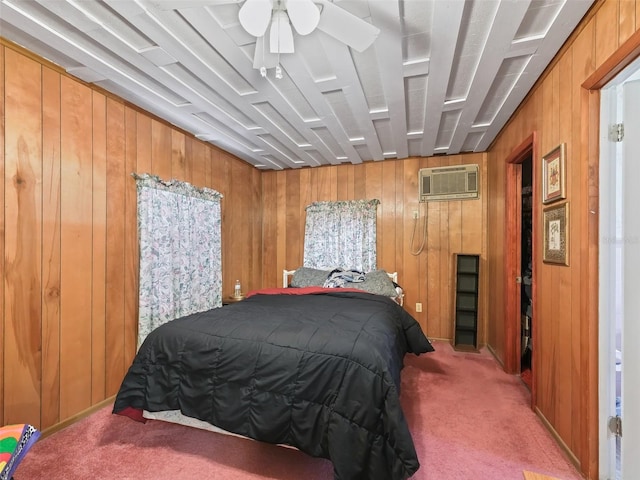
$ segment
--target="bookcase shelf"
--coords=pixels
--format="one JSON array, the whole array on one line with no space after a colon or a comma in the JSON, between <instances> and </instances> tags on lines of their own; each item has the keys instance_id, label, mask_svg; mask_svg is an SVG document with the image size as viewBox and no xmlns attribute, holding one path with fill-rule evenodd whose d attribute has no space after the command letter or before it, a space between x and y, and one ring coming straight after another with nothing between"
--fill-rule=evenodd
<instances>
[{"instance_id":1,"label":"bookcase shelf","mask_svg":"<svg viewBox=\"0 0 640 480\"><path fill-rule=\"evenodd\" d=\"M478 297L479 275L479 255L475 254L467 254L457 253L455 259L454 320L454 334L453 345L456 350L475 351L478 347Z\"/></svg>"}]
</instances>

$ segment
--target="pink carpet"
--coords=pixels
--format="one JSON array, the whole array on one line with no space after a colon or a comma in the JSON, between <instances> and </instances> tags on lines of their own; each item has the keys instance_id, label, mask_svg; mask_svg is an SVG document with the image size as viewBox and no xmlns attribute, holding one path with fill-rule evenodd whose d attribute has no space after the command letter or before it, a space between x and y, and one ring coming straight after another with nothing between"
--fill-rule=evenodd
<instances>
[{"instance_id":1,"label":"pink carpet","mask_svg":"<svg viewBox=\"0 0 640 480\"><path fill-rule=\"evenodd\" d=\"M436 352L418 357L408 354L402 380L402 397L404 410L413 435L421 466L411 480L481 480L522 479L524 469L566 480L581 479L579 475L529 406L529 394L519 377L505 374L491 355L485 352L480 354L455 352L447 343L435 342ZM225 480L275 479L286 480L333 480L332 467L329 461L310 457L295 450L157 421L141 424L124 417L113 415L108 407L51 436L41 440L30 450L14 475L14 480L115 480L206 479Z\"/></svg>"}]
</instances>

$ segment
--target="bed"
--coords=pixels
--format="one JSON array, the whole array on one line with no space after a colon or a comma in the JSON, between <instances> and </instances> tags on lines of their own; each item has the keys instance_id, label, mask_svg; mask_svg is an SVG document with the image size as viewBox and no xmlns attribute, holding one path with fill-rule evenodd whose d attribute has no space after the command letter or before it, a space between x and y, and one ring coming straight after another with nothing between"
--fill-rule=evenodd
<instances>
[{"instance_id":1,"label":"bed","mask_svg":"<svg viewBox=\"0 0 640 480\"><path fill-rule=\"evenodd\" d=\"M161 417L165 412L193 420L199 426L271 443L291 446L314 456L332 460L336 480L402 480L414 475L419 466L412 438L400 405L400 377L405 353L429 353L433 348L417 322L390 296L352 287L332 288L311 285L292 288L277 288L250 292L245 300L219 308L173 320L150 333L139 350L116 396L113 412L141 421Z\"/></svg>"}]
</instances>

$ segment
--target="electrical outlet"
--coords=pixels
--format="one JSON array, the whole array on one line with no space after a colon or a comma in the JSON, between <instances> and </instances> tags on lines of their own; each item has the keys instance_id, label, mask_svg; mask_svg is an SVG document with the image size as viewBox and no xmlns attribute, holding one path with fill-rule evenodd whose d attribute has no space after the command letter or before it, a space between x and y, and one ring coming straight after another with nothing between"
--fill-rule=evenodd
<instances>
[{"instance_id":1,"label":"electrical outlet","mask_svg":"<svg viewBox=\"0 0 640 480\"><path fill-rule=\"evenodd\" d=\"M417 219L419 215L417 210L414 210L413 213L413 218L416 219Z\"/></svg>"},{"instance_id":2,"label":"electrical outlet","mask_svg":"<svg viewBox=\"0 0 640 480\"><path fill-rule=\"evenodd\" d=\"M422 311L422 303L416 303L416 307L415 309L417 313L421 313Z\"/></svg>"}]
</instances>

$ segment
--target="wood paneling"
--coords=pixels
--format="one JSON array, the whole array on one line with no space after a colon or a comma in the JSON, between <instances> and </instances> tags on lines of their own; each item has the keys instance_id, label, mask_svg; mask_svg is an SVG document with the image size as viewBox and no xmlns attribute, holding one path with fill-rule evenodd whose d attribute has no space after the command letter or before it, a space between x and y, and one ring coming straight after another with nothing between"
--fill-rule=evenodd
<instances>
[{"instance_id":1,"label":"wood paneling","mask_svg":"<svg viewBox=\"0 0 640 480\"><path fill-rule=\"evenodd\" d=\"M40 419L41 403L41 327L42 203L42 77L40 64L9 49L5 49L5 128L4 199L5 230L4 245L5 270L4 283L4 382L3 386L4 408L4 422L8 424L29 422L33 419Z\"/></svg>"},{"instance_id":2,"label":"wood paneling","mask_svg":"<svg viewBox=\"0 0 640 480\"><path fill-rule=\"evenodd\" d=\"M263 236L266 238L277 238L277 207L278 203L276 195L277 193L277 177L274 175L263 174L261 180L263 193L262 200L262 206L263 210L262 214ZM277 253L278 243L263 243L262 248L263 261L262 276L262 285L276 286L278 287L282 286L278 279L279 275L278 270Z\"/></svg>"},{"instance_id":3,"label":"wood paneling","mask_svg":"<svg viewBox=\"0 0 640 480\"><path fill-rule=\"evenodd\" d=\"M580 314L575 327L579 333L576 339L580 346L574 354L575 369L572 374L580 379L580 391L588 393L580 396L579 411L585 417L574 426L574 451L580 457L583 472L587 472L590 478L597 478L598 470L598 435L599 431L597 401L598 396L597 367L598 358L589 347L593 345L593 336L597 334L597 320L591 319L597 312L598 297L595 292L580 297ZM575 131L575 152L578 156L581 167L579 195L588 209L592 207L589 189L592 165L597 154L599 132L593 130L590 118L590 105L593 95L583 87L574 97L573 104L579 114L579 126L574 123ZM574 79L576 83L581 78L590 78L596 68L594 48L595 40L595 19L585 26L584 34L577 38L574 45ZM591 248L592 240L597 244L597 232L594 240L589 233L581 235L580 257L584 262L583 270L587 279L593 275L593 282L598 280L597 262L592 252L598 249ZM579 219L580 232L591 232L590 224L597 221L597 216L584 214ZM580 288L585 288L584 282L580 282Z\"/></svg>"},{"instance_id":4,"label":"wood paneling","mask_svg":"<svg viewBox=\"0 0 640 480\"><path fill-rule=\"evenodd\" d=\"M0 45L0 200L0 205L4 206L5 172L5 49L3 45ZM5 236L5 217L4 207L0 213L0 278L2 278L2 283L0 286L0 316L2 316L2 321L0 321L0 348L4 351L6 347L5 338L4 314L5 310L4 305L5 275L4 260L5 244L4 240ZM4 393L5 389L4 372L4 355L0 355L0 424L5 425L5 408Z\"/></svg>"},{"instance_id":5,"label":"wood paneling","mask_svg":"<svg viewBox=\"0 0 640 480\"><path fill-rule=\"evenodd\" d=\"M566 372L571 372L571 361L573 344L572 337L578 333L572 331L572 317L579 315L579 308L574 304L580 293L579 288L572 289L574 279L577 288L580 283L580 265L571 265L573 268L553 268L559 275L556 281L558 288L557 298L563 300L555 312L570 321L563 322L554 322L554 337L560 339L562 343L557 350L557 360L555 364L555 384L566 381ZM559 389L556 403L554 407L556 421L554 427L558 433L567 443L571 443L573 435L571 418L564 413L572 410L572 396L579 395L579 391L573 391L573 384L567 388ZM554 83L558 93L557 103L561 104L560 99L571 99L572 75L572 55L573 49L569 49L557 65L558 80ZM566 187L567 197L572 198L569 216L569 256L571 251L578 251L579 239L570 234L574 229L570 226L573 220L572 211L582 211L579 195L571 195L576 186L573 181L575 171L579 173L579 167L566 172ZM573 116L570 101L565 108L558 109L559 131L559 142L565 139L570 139L566 143L566 159L576 158L573 154L573 142L571 141ZM569 348L560 348L563 343ZM575 292L578 296L574 297Z\"/></svg>"},{"instance_id":6,"label":"wood paneling","mask_svg":"<svg viewBox=\"0 0 640 480\"><path fill-rule=\"evenodd\" d=\"M418 172L420 168L426 167L426 159L410 158L398 165L402 173L395 185L396 191L401 195L402 204L396 207L396 220L403 223L398 232L402 232L403 243L395 242L396 256L401 258L401 262L397 267L399 274L399 282L405 291L405 297L404 302L405 308L414 308L409 312L415 313L415 304L419 302L423 303L424 317L420 323L427 333L437 327L440 321L437 317L431 318L428 313L429 305L427 296L429 281L429 276L427 252L427 240L424 234L423 222L428 222L427 211L428 204L421 204L418 200ZM420 254L420 250L423 238L425 247ZM414 212L418 213L418 222L414 217ZM415 279L409 281L409 285L406 279Z\"/></svg>"},{"instance_id":7,"label":"wood paneling","mask_svg":"<svg viewBox=\"0 0 640 480\"><path fill-rule=\"evenodd\" d=\"M619 34L618 43L619 45L625 42L636 30L636 0L619 0Z\"/></svg>"},{"instance_id":8,"label":"wood paneling","mask_svg":"<svg viewBox=\"0 0 640 480\"><path fill-rule=\"evenodd\" d=\"M171 147L171 178L189 182L190 180L187 175L187 170L185 158L185 135L178 131L172 129L170 133Z\"/></svg>"},{"instance_id":9,"label":"wood paneling","mask_svg":"<svg viewBox=\"0 0 640 480\"><path fill-rule=\"evenodd\" d=\"M381 175L381 179L393 179L393 181L384 181L380 187L380 201L378 229L377 232L381 238L382 250L377 253L377 261L382 265L387 265L387 268L392 272L397 270L396 261L396 242L394 241L396 236L396 220L395 222L397 204L396 199L397 190L395 186L396 171L399 167L399 162L381 162L380 166L382 170ZM390 236L390 240L386 241L386 236Z\"/></svg>"},{"instance_id":10,"label":"wood paneling","mask_svg":"<svg viewBox=\"0 0 640 480\"><path fill-rule=\"evenodd\" d=\"M611 80L634 60L640 53L640 28L635 33L631 35L627 41L623 44L604 62L586 78L581 86L586 89L597 89L601 88Z\"/></svg>"},{"instance_id":11,"label":"wood paneling","mask_svg":"<svg viewBox=\"0 0 640 480\"><path fill-rule=\"evenodd\" d=\"M452 339L453 253L478 253L485 256L486 167L484 154L466 154L448 157L412 158L399 161L369 162L358 165L329 166L298 170L270 171L262 172L263 210L263 267L265 287L280 286L280 274L283 269L294 269L302 265L305 207L312 202L379 198L377 223L378 239L377 244L378 268L399 272L399 282L405 290L405 308L412 313L431 337ZM476 162L481 167L481 198L477 200L418 203L418 169L429 166L457 165ZM414 255L422 243L425 219L427 223L425 246L421 253ZM420 314L414 310L417 302L424 304ZM412 212L417 212L421 218L414 220ZM484 333L484 326L480 333L481 343ZM487 292L483 284L481 291Z\"/></svg>"},{"instance_id":12,"label":"wood paneling","mask_svg":"<svg viewBox=\"0 0 640 480\"><path fill-rule=\"evenodd\" d=\"M153 155L152 150L152 119L149 117L141 113L137 113L136 117L136 129L137 133L136 138L136 171L139 173L153 173L152 164L152 159Z\"/></svg>"},{"instance_id":13,"label":"wood paneling","mask_svg":"<svg viewBox=\"0 0 640 480\"><path fill-rule=\"evenodd\" d=\"M534 156L534 180L539 186L541 157L561 142L566 144L567 201L570 206L569 267L547 264L541 260L542 236L534 238L534 274L535 290L533 352L537 411L555 433L588 478L598 478L597 343L598 187L599 95L585 88L600 88L640 52L638 4L627 0L605 0L597 4L573 35L490 148L488 157L491 197L488 211L489 239L488 257L492 286L502 282L498 276L508 245L502 245L505 192L501 179L505 172L504 158L528 135L535 131L539 133L535 147L539 153ZM500 359L505 350L504 290L500 288L491 298L488 315L492 320L487 342ZM534 216L535 225L542 225L542 206Z\"/></svg>"},{"instance_id":14,"label":"wood paneling","mask_svg":"<svg viewBox=\"0 0 640 480\"><path fill-rule=\"evenodd\" d=\"M61 216L60 212L61 200L61 85L60 74L48 68L43 68L43 152L42 161L43 175L42 194L43 198L42 249L43 260L42 269L42 377L42 424L44 428L54 425L60 420L60 376L61 268Z\"/></svg>"},{"instance_id":15,"label":"wood paneling","mask_svg":"<svg viewBox=\"0 0 640 480\"><path fill-rule=\"evenodd\" d=\"M107 138L106 161L106 190L107 194L106 213L107 220L106 231L107 238L105 271L106 293L105 327L106 337L106 396L115 395L125 372L125 354L124 335L125 317L124 300L126 293L124 289L125 253L125 196L126 182L134 180L126 177L125 160L125 134L124 105L107 97L106 106L106 126ZM162 139L172 138L169 130L162 132ZM162 160L169 158L169 169L170 173L170 140L169 147Z\"/></svg>"},{"instance_id":16,"label":"wood paneling","mask_svg":"<svg viewBox=\"0 0 640 480\"><path fill-rule=\"evenodd\" d=\"M92 118L92 93L89 88L64 76L61 80L61 156L64 160L61 165L61 272L60 379L60 414L63 419L91 406L91 363L77 361L81 358L91 358L91 323L84 319L91 319L92 228L92 124L86 120Z\"/></svg>"},{"instance_id":17,"label":"wood paneling","mask_svg":"<svg viewBox=\"0 0 640 480\"><path fill-rule=\"evenodd\" d=\"M603 0L593 8L486 153L318 167L311 169L261 172L228 153L204 143L142 111L71 78L44 60L38 61L15 46L0 45L0 159L0 270L4 282L0 292L0 389L0 423L28 422L45 429L114 394L134 352L137 303L137 256L132 171L181 179L222 192L224 295L239 276L245 289L280 286L281 270L301 265L305 206L314 201L380 197L378 267L397 272L406 291L405 305L432 338L451 338L452 254L459 250L481 254L481 337L501 361L505 351L504 285L505 219L505 158L534 131L538 133L534 147L534 185L540 185L541 156L561 142L567 143L567 200L570 204L570 266L545 265L541 259L541 236L534 236L535 305L534 332L537 411L571 452L588 478L598 478L597 347L598 163L598 95L585 89L600 87L640 51L640 1ZM421 167L477 162L481 167L481 200L418 204L417 173ZM419 221L413 246L414 210L428 222L425 250L412 255L422 240ZM534 206L534 221L541 226L542 205ZM415 303L423 303L423 313L415 312Z\"/></svg>"},{"instance_id":18,"label":"wood paneling","mask_svg":"<svg viewBox=\"0 0 640 480\"><path fill-rule=\"evenodd\" d=\"M301 194L300 181L300 170L295 170L287 177L287 181L284 192L287 199L285 215L285 226L286 238L284 243L286 244L285 263L291 264L301 257L301 245L304 241L303 235L304 231L300 227L302 222L300 220L303 216L300 209L300 198Z\"/></svg>"},{"instance_id":19,"label":"wood paneling","mask_svg":"<svg viewBox=\"0 0 640 480\"><path fill-rule=\"evenodd\" d=\"M94 405L106 397L106 288L107 206L106 161L107 154L106 99L104 95L92 91L93 152L92 156L93 162L92 167L92 235L93 239L92 252L92 340L91 345L92 377L91 400Z\"/></svg>"},{"instance_id":20,"label":"wood paneling","mask_svg":"<svg viewBox=\"0 0 640 480\"><path fill-rule=\"evenodd\" d=\"M620 17L619 16L619 0L610 0L603 3L595 18L595 35L598 40L594 45L596 56L596 62L599 64L603 63L617 48L619 44Z\"/></svg>"},{"instance_id":21,"label":"wood paneling","mask_svg":"<svg viewBox=\"0 0 640 480\"><path fill-rule=\"evenodd\" d=\"M217 189L223 194L224 217L234 220L223 227L223 256L231 261L232 273L223 271L225 285L231 285L238 271L248 286L261 286L262 191L259 171L241 160L168 125L142 111L64 74L60 69L18 48L0 43L0 272L3 280L0 297L0 423L31 423L41 429L53 429L115 394L135 352L137 338L138 264L136 189L131 173L154 173L169 181L172 177Z\"/></svg>"},{"instance_id":22,"label":"wood paneling","mask_svg":"<svg viewBox=\"0 0 640 480\"><path fill-rule=\"evenodd\" d=\"M171 163L173 154L172 143L172 135L171 128L167 125L156 120L152 120L151 130L152 152L151 160L152 158L151 173L167 180L172 178L172 165Z\"/></svg>"},{"instance_id":23,"label":"wood paneling","mask_svg":"<svg viewBox=\"0 0 640 480\"><path fill-rule=\"evenodd\" d=\"M137 171L137 112L130 108L125 108L125 151L124 174L125 178L124 193L124 268L123 272L124 302L124 359L125 369L133 360L137 347L138 291L139 259L138 250L137 221L137 192L135 182L130 174Z\"/></svg>"}]
</instances>

